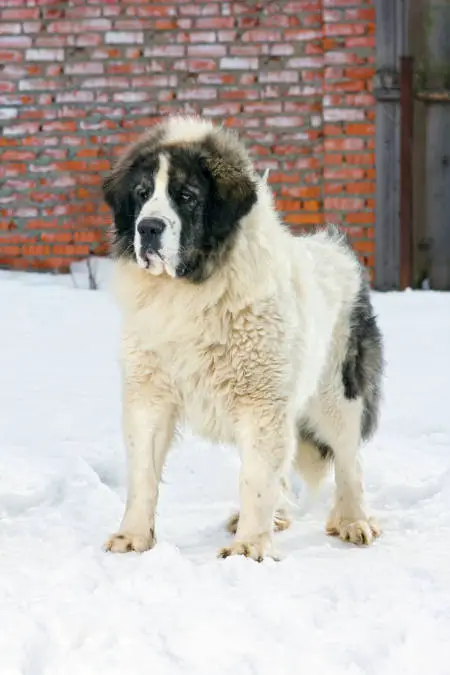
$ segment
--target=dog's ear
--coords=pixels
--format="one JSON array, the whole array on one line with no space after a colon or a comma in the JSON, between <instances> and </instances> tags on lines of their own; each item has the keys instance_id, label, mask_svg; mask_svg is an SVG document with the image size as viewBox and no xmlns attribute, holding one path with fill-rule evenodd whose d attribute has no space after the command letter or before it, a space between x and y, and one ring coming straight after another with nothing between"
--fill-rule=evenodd
<instances>
[{"instance_id":1,"label":"dog's ear","mask_svg":"<svg viewBox=\"0 0 450 675\"><path fill-rule=\"evenodd\" d=\"M130 170L125 163L119 161L106 176L103 181L102 188L103 197L107 205L116 213L120 209L120 205L126 197L129 187L129 182Z\"/></svg>"},{"instance_id":2,"label":"dog's ear","mask_svg":"<svg viewBox=\"0 0 450 675\"><path fill-rule=\"evenodd\" d=\"M250 212L257 199L256 186L244 167L229 161L218 154L213 153L204 158L204 166L210 175L212 186L207 215L210 225L219 236L225 236L236 228L240 220Z\"/></svg>"},{"instance_id":3,"label":"dog's ear","mask_svg":"<svg viewBox=\"0 0 450 675\"><path fill-rule=\"evenodd\" d=\"M102 187L103 197L106 203L111 209L113 216L109 234L110 246L113 257L132 257L133 253L134 227L134 208L132 194L130 190L130 169L123 163L119 162L104 179Z\"/></svg>"}]
</instances>

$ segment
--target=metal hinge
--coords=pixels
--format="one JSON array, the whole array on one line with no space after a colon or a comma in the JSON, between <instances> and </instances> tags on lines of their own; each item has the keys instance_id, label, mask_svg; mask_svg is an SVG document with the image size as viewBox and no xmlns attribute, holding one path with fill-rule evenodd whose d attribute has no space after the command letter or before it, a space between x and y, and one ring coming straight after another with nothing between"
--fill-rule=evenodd
<instances>
[{"instance_id":1,"label":"metal hinge","mask_svg":"<svg viewBox=\"0 0 450 675\"><path fill-rule=\"evenodd\" d=\"M394 102L400 100L400 75L398 69L391 67L383 67L376 70L376 72L373 78L373 92L374 96L377 101L390 101Z\"/></svg>"}]
</instances>

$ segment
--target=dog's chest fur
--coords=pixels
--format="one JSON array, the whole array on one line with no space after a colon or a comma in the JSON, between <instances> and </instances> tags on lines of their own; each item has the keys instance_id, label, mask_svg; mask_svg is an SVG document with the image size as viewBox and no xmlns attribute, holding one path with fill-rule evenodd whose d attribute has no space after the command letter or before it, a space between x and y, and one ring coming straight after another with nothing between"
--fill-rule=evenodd
<instances>
[{"instance_id":1,"label":"dog's chest fur","mask_svg":"<svg viewBox=\"0 0 450 675\"><path fill-rule=\"evenodd\" d=\"M185 294L182 288L175 289L173 279L166 284L161 278L154 282L155 292L147 293L140 306L125 317L125 331L132 336L141 361L146 361L166 376L181 416L194 432L218 442L235 443L234 432L236 419L243 400L252 402L259 407L265 402L290 394L294 385L294 372L289 344L292 334L285 317L280 314L274 300L268 299L237 308L229 305L226 294L215 303L204 303L200 287L187 287Z\"/></svg>"}]
</instances>

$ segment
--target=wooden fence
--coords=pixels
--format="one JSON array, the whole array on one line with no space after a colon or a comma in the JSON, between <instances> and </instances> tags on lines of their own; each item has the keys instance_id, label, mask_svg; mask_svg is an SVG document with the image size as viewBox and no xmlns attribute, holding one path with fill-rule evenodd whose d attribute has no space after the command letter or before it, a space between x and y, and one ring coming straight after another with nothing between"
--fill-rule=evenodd
<instances>
[{"instance_id":1,"label":"wooden fence","mask_svg":"<svg viewBox=\"0 0 450 675\"><path fill-rule=\"evenodd\" d=\"M376 0L377 42L377 59L374 91L377 103L376 157L377 167L376 220L376 254L375 287L384 290L402 288L406 286L450 290L450 0ZM407 71L411 67L411 78Z\"/></svg>"}]
</instances>

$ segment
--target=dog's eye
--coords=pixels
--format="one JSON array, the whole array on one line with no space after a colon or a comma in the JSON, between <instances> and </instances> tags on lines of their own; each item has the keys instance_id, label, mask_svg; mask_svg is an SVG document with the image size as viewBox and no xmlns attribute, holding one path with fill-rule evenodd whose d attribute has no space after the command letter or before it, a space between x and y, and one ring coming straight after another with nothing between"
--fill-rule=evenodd
<instances>
[{"instance_id":1,"label":"dog's eye","mask_svg":"<svg viewBox=\"0 0 450 675\"><path fill-rule=\"evenodd\" d=\"M179 195L182 202L187 204L191 204L191 205L196 203L196 197L190 191L186 190L182 190Z\"/></svg>"},{"instance_id":2,"label":"dog's eye","mask_svg":"<svg viewBox=\"0 0 450 675\"><path fill-rule=\"evenodd\" d=\"M147 200L150 195L150 187L147 185L142 185L144 184L136 186L136 187L134 191L136 196L140 201L144 201Z\"/></svg>"}]
</instances>

